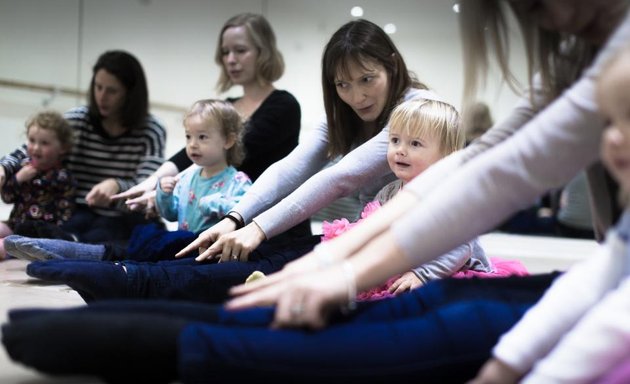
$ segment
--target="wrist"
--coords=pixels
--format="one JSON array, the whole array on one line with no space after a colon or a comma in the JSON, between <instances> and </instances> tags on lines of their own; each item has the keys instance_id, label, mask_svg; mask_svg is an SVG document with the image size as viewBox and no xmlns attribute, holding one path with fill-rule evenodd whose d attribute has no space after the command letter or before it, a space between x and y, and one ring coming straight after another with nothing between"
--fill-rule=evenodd
<instances>
[{"instance_id":1,"label":"wrist","mask_svg":"<svg viewBox=\"0 0 630 384\"><path fill-rule=\"evenodd\" d=\"M237 213L233 211L231 211L224 215L221 220L226 219L230 220L234 223L236 227L235 228L236 230L240 229L244 227L244 222L241 216Z\"/></svg>"},{"instance_id":2,"label":"wrist","mask_svg":"<svg viewBox=\"0 0 630 384\"><path fill-rule=\"evenodd\" d=\"M266 235L262 228L260 226L256 221L252 220L251 224L255 226L255 228L257 228L259 235L259 239L257 239L261 242L267 239Z\"/></svg>"}]
</instances>

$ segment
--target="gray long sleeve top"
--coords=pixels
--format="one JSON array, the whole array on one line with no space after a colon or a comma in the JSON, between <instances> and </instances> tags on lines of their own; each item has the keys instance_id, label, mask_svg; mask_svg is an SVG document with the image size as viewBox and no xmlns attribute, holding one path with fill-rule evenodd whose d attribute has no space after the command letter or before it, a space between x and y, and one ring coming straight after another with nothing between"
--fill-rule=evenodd
<instances>
[{"instance_id":1,"label":"gray long sleeve top","mask_svg":"<svg viewBox=\"0 0 630 384\"><path fill-rule=\"evenodd\" d=\"M306 219L335 200L359 189L362 206L369 202L383 186L396 178L389 168L386 157L388 141L388 126L374 137L345 155L341 160L332 166L325 168L329 161L327 156L328 142L327 134L328 128L326 120L322 119L313 132L286 157L270 166L255 182L233 211L238 212L244 219L246 223L254 220L268 238L272 238ZM419 97L437 100L441 100L434 92L426 90L410 89L404 96L405 100Z\"/></svg>"}]
</instances>

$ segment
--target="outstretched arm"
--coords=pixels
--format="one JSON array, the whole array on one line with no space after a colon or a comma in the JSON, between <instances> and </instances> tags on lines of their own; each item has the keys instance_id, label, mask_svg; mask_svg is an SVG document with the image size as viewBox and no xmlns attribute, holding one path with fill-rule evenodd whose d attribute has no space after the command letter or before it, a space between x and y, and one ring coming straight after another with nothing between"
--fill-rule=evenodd
<instances>
[{"instance_id":1,"label":"outstretched arm","mask_svg":"<svg viewBox=\"0 0 630 384\"><path fill-rule=\"evenodd\" d=\"M126 204L131 210L136 211L144 209L150 200L154 199L156 186L159 179L164 176L175 176L179 171L175 164L170 161L166 161L150 176L136 185L121 193L116 194L111 197L112 200L126 199Z\"/></svg>"}]
</instances>

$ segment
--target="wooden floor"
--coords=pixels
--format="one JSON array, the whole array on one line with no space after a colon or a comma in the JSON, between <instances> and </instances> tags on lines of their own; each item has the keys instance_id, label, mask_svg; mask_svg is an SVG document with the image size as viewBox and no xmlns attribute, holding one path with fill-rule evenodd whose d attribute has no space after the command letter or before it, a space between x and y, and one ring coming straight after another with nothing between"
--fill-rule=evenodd
<instances>
[{"instance_id":1,"label":"wooden floor","mask_svg":"<svg viewBox=\"0 0 630 384\"><path fill-rule=\"evenodd\" d=\"M522 261L531 273L542 272L553 270L565 270L573 263L588 256L596 248L596 243L591 241L536 237L500 234L489 234L481 237L481 243L489 256L497 256L509 259L518 259ZM76 292L63 285L46 284L28 277L25 273L27 262L14 259L0 262L0 322L5 323L7 316L7 311L12 308L25 307L65 307L81 305L86 305ZM4 348L0 348L0 384L59 384L63 383L90 384L99 382L92 379L78 378L53 378L45 376L11 361L6 354Z\"/></svg>"},{"instance_id":2,"label":"wooden floor","mask_svg":"<svg viewBox=\"0 0 630 384\"><path fill-rule=\"evenodd\" d=\"M52 308L85 305L85 303L75 291L64 285L46 284L39 280L29 278L25 273L25 267L29 262L15 259L11 259L0 262L0 320L3 324L7 318L7 311L12 308L35 307L48 307ZM58 384L67 383L86 384L99 382L92 379L78 378L53 378L41 375L33 370L12 362L7 355L4 348L0 348L0 384L39 384L50 383Z\"/></svg>"}]
</instances>

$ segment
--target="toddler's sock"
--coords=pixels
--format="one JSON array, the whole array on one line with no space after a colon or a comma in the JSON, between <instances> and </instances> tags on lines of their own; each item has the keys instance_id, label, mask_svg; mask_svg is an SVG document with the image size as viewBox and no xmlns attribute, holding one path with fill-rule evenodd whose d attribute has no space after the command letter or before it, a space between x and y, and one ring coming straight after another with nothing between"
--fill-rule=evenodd
<instances>
[{"instance_id":1,"label":"toddler's sock","mask_svg":"<svg viewBox=\"0 0 630 384\"><path fill-rule=\"evenodd\" d=\"M54 239L44 239L25 237L17 235L11 235L4 238L4 245L8 254L18 258L29 260L71 259L94 260L102 260L105 253L105 246L101 244L90 244Z\"/></svg>"},{"instance_id":2,"label":"toddler's sock","mask_svg":"<svg viewBox=\"0 0 630 384\"><path fill-rule=\"evenodd\" d=\"M47 261L35 261L27 265L26 271L27 275L44 280L63 283L69 286L78 292L81 297L87 302L103 299L122 298L127 297L127 274L122 264L101 261L79 260L51 260Z\"/></svg>"},{"instance_id":3,"label":"toddler's sock","mask_svg":"<svg viewBox=\"0 0 630 384\"><path fill-rule=\"evenodd\" d=\"M54 311L40 315L10 322L2 326L2 342L11 359L46 373L58 375L87 375L96 376L112 383L135 383L139 382L162 383L169 383L177 379L177 338L186 323L183 319L159 315L102 313L92 313L88 311Z\"/></svg>"}]
</instances>

